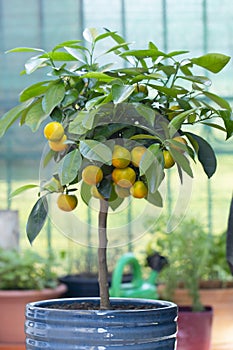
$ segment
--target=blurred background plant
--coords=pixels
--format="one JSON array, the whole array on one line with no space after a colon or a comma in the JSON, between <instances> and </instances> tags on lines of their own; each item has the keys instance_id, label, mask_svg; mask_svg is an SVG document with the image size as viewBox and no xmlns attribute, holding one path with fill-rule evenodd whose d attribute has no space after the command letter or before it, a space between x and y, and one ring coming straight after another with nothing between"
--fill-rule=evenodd
<instances>
[{"instance_id":1,"label":"blurred background plant","mask_svg":"<svg viewBox=\"0 0 233 350\"><path fill-rule=\"evenodd\" d=\"M161 217L156 226L151 226L150 232L147 238L147 243L145 251L146 259L156 252L160 253L168 259L168 265L166 265L159 275L158 282L164 286L162 289L162 298L172 300L175 292L176 288L186 288L191 296L193 310L201 310L203 306L200 300L200 287L210 288L214 285L225 287L232 278L229 267L226 261L226 232L214 235L209 235L203 224L195 218L188 218L183 220L179 226L170 234L166 233L166 217Z\"/></svg>"}]
</instances>

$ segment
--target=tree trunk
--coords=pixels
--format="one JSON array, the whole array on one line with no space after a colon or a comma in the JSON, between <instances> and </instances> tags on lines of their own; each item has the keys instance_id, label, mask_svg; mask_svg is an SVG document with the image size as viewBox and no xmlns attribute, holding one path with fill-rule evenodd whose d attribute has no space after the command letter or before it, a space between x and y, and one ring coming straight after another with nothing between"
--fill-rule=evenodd
<instances>
[{"instance_id":1,"label":"tree trunk","mask_svg":"<svg viewBox=\"0 0 233 350\"><path fill-rule=\"evenodd\" d=\"M100 300L100 309L110 309L109 290L108 279L107 256L107 221L108 209L109 205L107 200L100 200L99 223L98 221L99 227L98 226L99 236L98 258L99 272L99 280Z\"/></svg>"}]
</instances>

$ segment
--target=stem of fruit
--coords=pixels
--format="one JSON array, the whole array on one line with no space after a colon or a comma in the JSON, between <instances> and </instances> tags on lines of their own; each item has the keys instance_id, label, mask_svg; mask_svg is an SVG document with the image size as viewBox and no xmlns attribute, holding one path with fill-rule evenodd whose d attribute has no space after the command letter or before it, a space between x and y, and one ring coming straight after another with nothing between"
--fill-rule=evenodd
<instances>
[{"instance_id":1,"label":"stem of fruit","mask_svg":"<svg viewBox=\"0 0 233 350\"><path fill-rule=\"evenodd\" d=\"M99 222L98 223L99 225L98 230L99 236L98 259L99 275L98 282L99 280L100 300L100 309L110 309L109 290L108 279L107 256L107 242L108 244L107 235L107 223L108 209L109 205L107 200L100 200Z\"/></svg>"}]
</instances>

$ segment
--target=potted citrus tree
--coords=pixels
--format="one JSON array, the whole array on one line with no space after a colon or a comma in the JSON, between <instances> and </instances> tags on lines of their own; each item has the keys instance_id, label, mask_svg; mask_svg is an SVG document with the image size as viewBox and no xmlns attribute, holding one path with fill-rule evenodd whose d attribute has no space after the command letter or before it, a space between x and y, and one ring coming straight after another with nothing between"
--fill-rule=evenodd
<instances>
[{"instance_id":1,"label":"potted citrus tree","mask_svg":"<svg viewBox=\"0 0 233 350\"><path fill-rule=\"evenodd\" d=\"M118 33L107 30L99 35L94 28L84 30L84 44L79 41L67 41L57 45L49 52L40 49L28 48L16 48L10 52L24 52L32 51L35 55L25 63L25 73L30 74L37 70L43 69L49 76L23 90L20 96L20 104L5 114L0 120L0 134L4 134L7 129L17 120L31 128L36 133L45 120L44 134L50 148L43 160L43 166L55 162L54 175L39 185L39 196L29 216L27 226L27 234L31 244L38 235L49 212L48 199L52 193L57 193L57 204L60 209L67 212L77 210L80 197L88 206L93 196L99 198L98 235L99 239L98 258L100 297L89 305L90 300L62 301L54 306L50 302L46 303L28 305L26 326L27 340L27 349L45 346L55 349L55 344L65 349L73 345L78 346L143 349L173 349L175 345L176 323L176 306L167 302L130 300L122 301L109 298L107 275L107 224L108 212L116 210L129 195L140 200L144 199L151 205L161 207L163 203L160 187L166 177L166 169L176 165L181 182L185 173L192 177L193 173L190 163L198 158L209 178L214 174L216 167L216 159L213 149L202 137L191 131L196 124L204 124L210 127L221 129L228 139L232 134L231 108L227 101L207 90L211 83L209 78L194 73L193 68L200 67L217 74L227 64L230 58L224 54L212 53L190 59L187 51L175 51L168 53L159 50L155 44L149 41L147 48L131 50L128 43ZM45 318L53 322L51 332L35 328L36 321L46 323ZM110 45L102 54L98 53L98 45L102 42ZM82 331L91 326L91 337L87 338ZM19 193L36 185L27 185L17 191ZM82 311L64 309L80 308L80 303ZM139 330L135 325L143 325ZM139 310L145 306L148 310ZM60 322L61 317L67 321Z\"/></svg>"},{"instance_id":2,"label":"potted citrus tree","mask_svg":"<svg viewBox=\"0 0 233 350\"><path fill-rule=\"evenodd\" d=\"M2 320L0 328L0 345L23 345L25 343L24 324L24 316L26 304L33 301L48 299L53 299L61 296L66 290L65 285L59 284L57 275L54 269L54 261L51 257L47 259L32 250L28 250L20 251L16 249L4 249L0 248L0 296L1 318Z\"/></svg>"}]
</instances>

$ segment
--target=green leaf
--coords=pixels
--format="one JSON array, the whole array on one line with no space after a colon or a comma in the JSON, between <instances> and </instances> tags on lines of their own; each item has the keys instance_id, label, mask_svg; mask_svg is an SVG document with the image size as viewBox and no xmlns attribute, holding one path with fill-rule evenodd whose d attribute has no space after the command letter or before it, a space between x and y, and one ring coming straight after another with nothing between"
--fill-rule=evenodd
<instances>
[{"instance_id":1,"label":"green leaf","mask_svg":"<svg viewBox=\"0 0 233 350\"><path fill-rule=\"evenodd\" d=\"M76 48L66 47L65 46L65 50L77 60L85 64L87 63L85 55L81 52L85 49L87 48L82 47L82 51Z\"/></svg>"},{"instance_id":2,"label":"green leaf","mask_svg":"<svg viewBox=\"0 0 233 350\"><path fill-rule=\"evenodd\" d=\"M81 186L80 192L81 196L81 197L83 201L87 206L89 205L89 201L90 201L92 197L91 190L91 186L82 181Z\"/></svg>"},{"instance_id":3,"label":"green leaf","mask_svg":"<svg viewBox=\"0 0 233 350\"><path fill-rule=\"evenodd\" d=\"M48 204L47 200L45 196L42 197L38 199L38 200L33 207L29 215L26 227L27 236L29 240L30 243L32 244L35 239L38 235L43 227L48 213Z\"/></svg>"},{"instance_id":4,"label":"green leaf","mask_svg":"<svg viewBox=\"0 0 233 350\"><path fill-rule=\"evenodd\" d=\"M90 43L93 43L98 36L98 32L97 32L96 28L86 28L83 33L83 35L84 39Z\"/></svg>"},{"instance_id":5,"label":"green leaf","mask_svg":"<svg viewBox=\"0 0 233 350\"><path fill-rule=\"evenodd\" d=\"M20 102L24 102L34 97L36 97L40 96L44 94L48 88L48 83L51 81L47 80L49 81L44 81L34 84L27 88L23 90L20 94Z\"/></svg>"},{"instance_id":6,"label":"green leaf","mask_svg":"<svg viewBox=\"0 0 233 350\"><path fill-rule=\"evenodd\" d=\"M68 130L70 133L78 135L82 135L86 133L88 129L83 125L84 118L88 115L89 115L89 112L85 111L80 111L82 112L78 112L77 115L72 122L70 122ZM92 111L91 112L92 114Z\"/></svg>"},{"instance_id":7,"label":"green leaf","mask_svg":"<svg viewBox=\"0 0 233 350\"><path fill-rule=\"evenodd\" d=\"M58 83L51 83L44 95L42 102L42 107L45 113L45 114L49 115L52 111L63 99L65 95L65 90L64 83L59 81Z\"/></svg>"},{"instance_id":8,"label":"green leaf","mask_svg":"<svg viewBox=\"0 0 233 350\"><path fill-rule=\"evenodd\" d=\"M122 53L119 55L123 57L132 56L138 58L144 58L151 57L153 59L158 58L156 57L162 56L166 57L166 54L158 50L154 49L145 49L143 50L130 50Z\"/></svg>"},{"instance_id":9,"label":"green leaf","mask_svg":"<svg viewBox=\"0 0 233 350\"><path fill-rule=\"evenodd\" d=\"M10 194L10 196L11 198L16 196L24 192L25 191L26 191L33 188L39 187L38 185L32 184L27 184L29 185L25 185L18 188Z\"/></svg>"},{"instance_id":10,"label":"green leaf","mask_svg":"<svg viewBox=\"0 0 233 350\"><path fill-rule=\"evenodd\" d=\"M82 75L82 78L86 78L95 79L105 82L109 82L113 80L115 80L115 78L107 75L107 74L100 72L93 71L95 72L91 72L85 73L86 74Z\"/></svg>"},{"instance_id":11,"label":"green leaf","mask_svg":"<svg viewBox=\"0 0 233 350\"><path fill-rule=\"evenodd\" d=\"M42 107L42 97L32 104L32 105L28 111L25 118L25 124L29 126L33 132L36 132L41 124L48 116L49 115L45 113Z\"/></svg>"},{"instance_id":12,"label":"green leaf","mask_svg":"<svg viewBox=\"0 0 233 350\"><path fill-rule=\"evenodd\" d=\"M116 104L124 102L135 90L135 87L131 85L118 85L114 84L112 87L112 94L114 103Z\"/></svg>"},{"instance_id":13,"label":"green leaf","mask_svg":"<svg viewBox=\"0 0 233 350\"><path fill-rule=\"evenodd\" d=\"M233 117L232 112L231 112L227 110L223 110L218 112L223 121L226 129L227 135L226 139L230 138L233 134Z\"/></svg>"},{"instance_id":14,"label":"green leaf","mask_svg":"<svg viewBox=\"0 0 233 350\"><path fill-rule=\"evenodd\" d=\"M112 153L111 149L102 143L94 140L86 140L84 141L80 141L80 145L79 148L80 152L84 158L95 161L99 161L105 164L111 165L112 163Z\"/></svg>"},{"instance_id":15,"label":"green leaf","mask_svg":"<svg viewBox=\"0 0 233 350\"><path fill-rule=\"evenodd\" d=\"M58 174L61 184L62 185L66 185L70 183L76 178L82 162L82 158L80 153L78 149L76 149L66 154L59 163Z\"/></svg>"},{"instance_id":16,"label":"green leaf","mask_svg":"<svg viewBox=\"0 0 233 350\"><path fill-rule=\"evenodd\" d=\"M197 109L194 108L190 109L181 113L180 113L171 120L168 126L169 134L171 138L172 138L175 133L180 129L182 124L189 115L193 113L193 112Z\"/></svg>"},{"instance_id":17,"label":"green leaf","mask_svg":"<svg viewBox=\"0 0 233 350\"><path fill-rule=\"evenodd\" d=\"M28 108L32 102L33 101L32 99L15 107L11 109L0 118L0 137L2 137L11 125L21 116L22 112Z\"/></svg>"},{"instance_id":18,"label":"green leaf","mask_svg":"<svg viewBox=\"0 0 233 350\"><path fill-rule=\"evenodd\" d=\"M140 166L139 168L140 172L140 176L144 175L146 179L148 187L149 192L151 193L155 193L158 189L160 185L164 178L163 161L163 155L159 144L152 144L147 150L143 156L140 162Z\"/></svg>"},{"instance_id":19,"label":"green leaf","mask_svg":"<svg viewBox=\"0 0 233 350\"><path fill-rule=\"evenodd\" d=\"M44 50L36 48L24 47L18 47L16 48L11 49L5 52L7 53L11 53L26 52L45 52Z\"/></svg>"},{"instance_id":20,"label":"green leaf","mask_svg":"<svg viewBox=\"0 0 233 350\"><path fill-rule=\"evenodd\" d=\"M47 58L53 61L65 61L63 62L70 61L77 61L77 59L72 55L66 52L63 52L53 51L48 53L40 56L46 58Z\"/></svg>"},{"instance_id":21,"label":"green leaf","mask_svg":"<svg viewBox=\"0 0 233 350\"><path fill-rule=\"evenodd\" d=\"M221 107L221 108L226 109L230 111L231 111L231 107L229 103L224 99L217 95L206 91L203 91L203 94L207 97L209 98Z\"/></svg>"},{"instance_id":22,"label":"green leaf","mask_svg":"<svg viewBox=\"0 0 233 350\"><path fill-rule=\"evenodd\" d=\"M32 57L27 61L25 65L26 73L30 75L32 73L37 70L37 69L42 67L45 62L48 61L48 58L34 57Z\"/></svg>"},{"instance_id":23,"label":"green leaf","mask_svg":"<svg viewBox=\"0 0 233 350\"><path fill-rule=\"evenodd\" d=\"M190 59L191 62L208 70L214 73L217 73L221 71L229 61L230 59L230 57L223 54L215 53L209 53L202 56L195 58Z\"/></svg>"},{"instance_id":24,"label":"green leaf","mask_svg":"<svg viewBox=\"0 0 233 350\"><path fill-rule=\"evenodd\" d=\"M212 82L211 81L210 79L204 76L191 76L185 75L187 76L177 76L177 78L178 78L190 81L197 83L202 84L206 86L210 86Z\"/></svg>"},{"instance_id":25,"label":"green leaf","mask_svg":"<svg viewBox=\"0 0 233 350\"><path fill-rule=\"evenodd\" d=\"M212 148L208 142L201 137L195 134L188 132L184 133L190 138L194 139L198 146L198 148L197 152L198 158L205 172L209 179L215 172L217 166L217 162L215 154Z\"/></svg>"},{"instance_id":26,"label":"green leaf","mask_svg":"<svg viewBox=\"0 0 233 350\"><path fill-rule=\"evenodd\" d=\"M169 150L172 156L175 161L189 176L193 178L193 173L188 160L186 156L185 156L180 152L171 147Z\"/></svg>"},{"instance_id":27,"label":"green leaf","mask_svg":"<svg viewBox=\"0 0 233 350\"><path fill-rule=\"evenodd\" d=\"M147 201L155 206L159 207L163 207L163 200L161 195L159 191L155 191L157 192L151 193L149 192L147 197L146 199Z\"/></svg>"}]
</instances>

